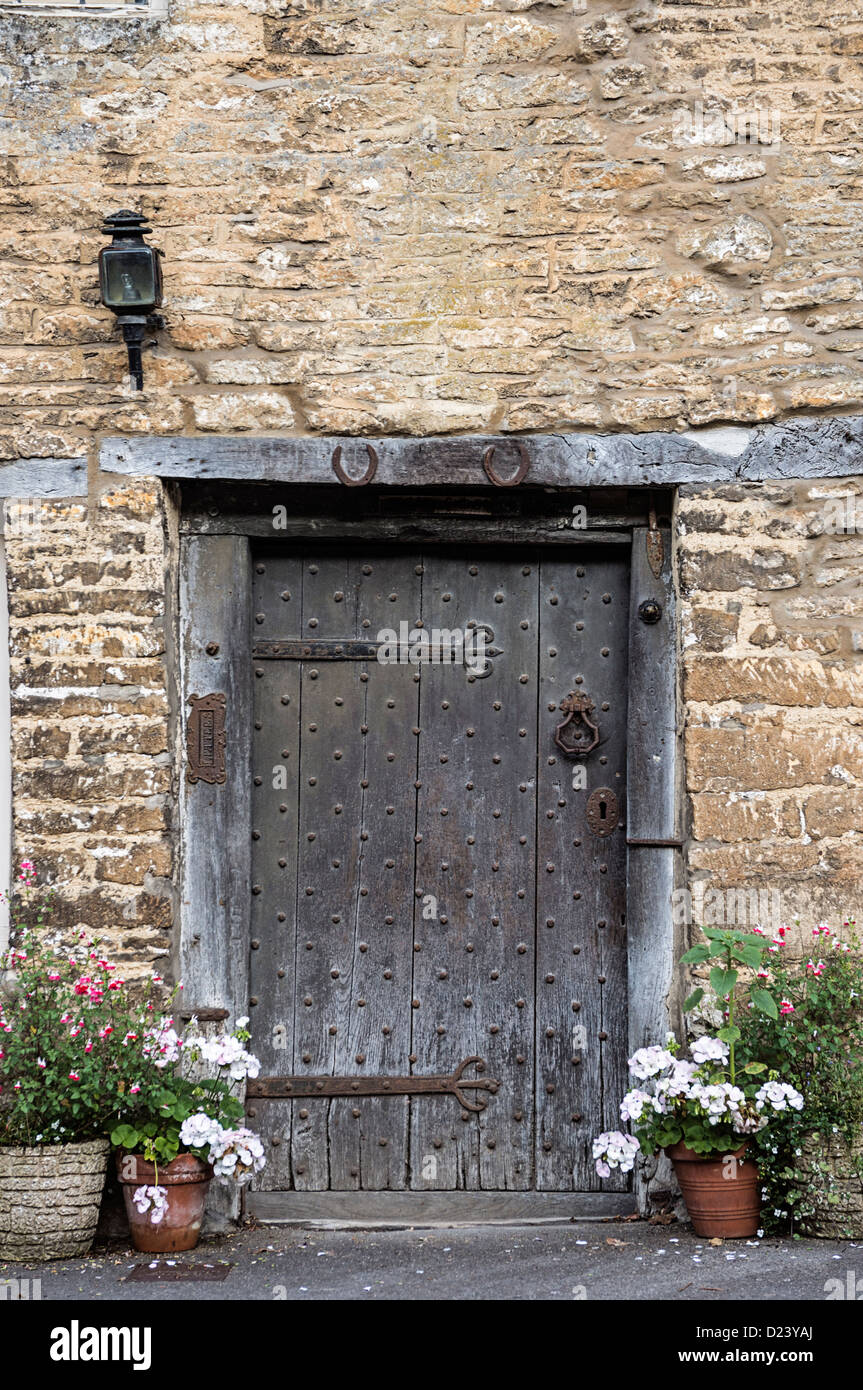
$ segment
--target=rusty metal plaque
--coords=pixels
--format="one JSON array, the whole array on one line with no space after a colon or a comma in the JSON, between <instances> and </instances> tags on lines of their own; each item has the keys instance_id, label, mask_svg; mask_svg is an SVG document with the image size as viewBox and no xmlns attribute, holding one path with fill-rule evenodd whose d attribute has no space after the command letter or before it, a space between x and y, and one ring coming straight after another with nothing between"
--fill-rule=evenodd
<instances>
[{"instance_id":1,"label":"rusty metal plaque","mask_svg":"<svg viewBox=\"0 0 863 1390\"><path fill-rule=\"evenodd\" d=\"M192 707L188 718L186 732L187 764L187 780L193 784L200 780L209 783L224 783L226 778L225 767L225 746L226 740L225 723L226 695L220 691L201 697L191 694L188 701Z\"/></svg>"},{"instance_id":2,"label":"rusty metal plaque","mask_svg":"<svg viewBox=\"0 0 863 1390\"><path fill-rule=\"evenodd\" d=\"M606 787L595 788L588 799L586 817L588 825L593 834L600 836L610 835L618 825L619 815L618 801L614 791Z\"/></svg>"},{"instance_id":3,"label":"rusty metal plaque","mask_svg":"<svg viewBox=\"0 0 863 1390\"><path fill-rule=\"evenodd\" d=\"M125 1282L165 1282L198 1281L220 1282L225 1280L235 1265L231 1262L221 1262L212 1264L185 1262L178 1262L173 1264L157 1263L152 1266L143 1264L137 1265L125 1278Z\"/></svg>"}]
</instances>

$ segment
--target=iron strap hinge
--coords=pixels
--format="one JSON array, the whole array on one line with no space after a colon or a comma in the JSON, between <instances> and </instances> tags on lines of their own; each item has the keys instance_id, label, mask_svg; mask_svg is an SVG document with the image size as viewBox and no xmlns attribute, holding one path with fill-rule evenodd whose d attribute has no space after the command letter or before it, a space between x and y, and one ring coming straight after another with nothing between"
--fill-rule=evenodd
<instances>
[{"instance_id":1,"label":"iron strap hinge","mask_svg":"<svg viewBox=\"0 0 863 1390\"><path fill-rule=\"evenodd\" d=\"M503 649L494 646L494 630L486 623L469 622L463 633L456 631L456 641L449 630L443 635L418 630L406 637L379 638L374 640L346 638L337 640L313 639L276 639L255 641L252 646L252 657L256 660L286 660L306 662L344 661L379 662L386 665L462 664L472 678L485 678L493 669L492 658L503 655Z\"/></svg>"},{"instance_id":2,"label":"iron strap hinge","mask_svg":"<svg viewBox=\"0 0 863 1390\"><path fill-rule=\"evenodd\" d=\"M482 1091L495 1095L500 1083L494 1078L479 1077L465 1078L464 1073L468 1066L475 1065L478 1072L482 1072L486 1064L480 1056L470 1056L459 1063L452 1074L402 1077L368 1076L331 1076L299 1075L279 1077L261 1077L247 1083L247 1098L281 1100L370 1096L409 1096L436 1094L452 1094L465 1111L478 1112L486 1108L487 1099L478 1097L470 1098L464 1093Z\"/></svg>"},{"instance_id":3,"label":"iron strap hinge","mask_svg":"<svg viewBox=\"0 0 863 1390\"><path fill-rule=\"evenodd\" d=\"M281 640L261 641L254 643L252 650L253 658L268 660L361 661L375 660L381 643L377 641L346 639L339 641L313 640Z\"/></svg>"}]
</instances>

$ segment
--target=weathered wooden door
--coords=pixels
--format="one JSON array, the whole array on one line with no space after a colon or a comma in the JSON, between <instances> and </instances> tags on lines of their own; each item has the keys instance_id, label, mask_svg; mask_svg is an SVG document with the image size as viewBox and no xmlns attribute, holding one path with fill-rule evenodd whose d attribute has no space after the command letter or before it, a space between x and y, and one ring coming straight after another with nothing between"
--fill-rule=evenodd
<instances>
[{"instance_id":1,"label":"weathered wooden door","mask_svg":"<svg viewBox=\"0 0 863 1390\"><path fill-rule=\"evenodd\" d=\"M264 1188L582 1191L626 1187L625 1178L599 1183L590 1152L594 1134L617 1126L627 1051L624 810L629 552L620 544L606 549L475 551L259 553L253 559L252 919L250 1012L262 1073L248 1107L269 1148ZM569 694L588 696L594 708L571 717L562 741L598 744L586 755L569 757L554 740ZM403 624L414 651L389 646L386 655L421 659L380 662L376 647ZM450 662L426 661L416 632L436 632ZM452 633L480 631L485 647L460 657Z\"/></svg>"}]
</instances>

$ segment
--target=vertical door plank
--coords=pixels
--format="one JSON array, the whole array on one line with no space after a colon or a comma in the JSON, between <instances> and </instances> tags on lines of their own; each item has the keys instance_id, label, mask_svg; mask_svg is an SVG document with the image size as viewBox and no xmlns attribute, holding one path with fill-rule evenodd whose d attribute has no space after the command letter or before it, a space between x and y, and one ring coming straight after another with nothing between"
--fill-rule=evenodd
<instances>
[{"instance_id":1,"label":"vertical door plank","mask_svg":"<svg viewBox=\"0 0 863 1390\"><path fill-rule=\"evenodd\" d=\"M250 998L258 1001L249 1008L253 1050L261 1060L261 1075L281 1075L293 1070L295 1015L294 989L297 930L297 865L300 723L300 667L296 662L253 661L249 651L254 707L252 738L252 949L250 953ZM299 634L302 575L298 559L257 555L252 566L252 639ZM267 1164L259 1184L265 1191L291 1187L291 1103L287 1101L253 1101L249 1109L250 1123L261 1132L267 1149Z\"/></svg>"},{"instance_id":2,"label":"vertical door plank","mask_svg":"<svg viewBox=\"0 0 863 1390\"><path fill-rule=\"evenodd\" d=\"M668 839L678 835L676 812L680 763L676 694L675 596L670 563L671 538L668 529L662 529L664 562L659 579L654 576L647 560L646 529L634 530L630 627L628 834L631 838ZM669 1024L667 1004L674 970L674 936L671 907L675 878L675 849L634 847L629 851L628 872L629 911L628 941L630 977L629 1041L631 1050L662 1041ZM659 599L663 610L659 623L646 624L638 617L638 604L649 598Z\"/></svg>"},{"instance_id":3,"label":"vertical door plank","mask_svg":"<svg viewBox=\"0 0 863 1390\"><path fill-rule=\"evenodd\" d=\"M575 560L545 556L542 567L539 646L540 676L539 724L537 1034L537 1170L539 1188L589 1190L599 1186L591 1153L592 1138L604 1128L603 1090L614 1093L626 1047L625 1022L626 1001L624 903L625 833L622 824L609 837L594 837L586 822L587 801L595 787L610 787L617 796L623 821L626 766L626 697L628 581L626 562L595 551L581 551ZM586 758L570 759L554 745L554 728L564 719L559 703L572 690L590 695L602 743ZM574 775L584 774L586 786L573 785Z\"/></svg>"},{"instance_id":4,"label":"vertical door plank","mask_svg":"<svg viewBox=\"0 0 863 1390\"><path fill-rule=\"evenodd\" d=\"M299 800L294 1072L298 1075L343 1074L349 1025L355 900L360 880L362 801L362 743L356 732L363 716L363 689L349 663L302 661ZM346 1102L311 1099L293 1102L293 1177L297 1189L316 1190L348 1186L352 1168L359 1178L359 1128ZM331 640L356 637L352 566L345 557L323 553L303 557L301 637Z\"/></svg>"},{"instance_id":5,"label":"vertical door plank","mask_svg":"<svg viewBox=\"0 0 863 1390\"><path fill-rule=\"evenodd\" d=\"M531 1186L532 1058L534 947L534 878L536 677L535 666L536 581L533 563L477 553L475 557L442 554L424 555L423 619L428 629L463 629L469 622L486 623L494 630L494 646L503 648L487 678L471 678L460 665L429 664L422 673L416 905L413 1034L418 1073L450 1072L467 1056L485 1058L486 1073L502 1083L480 1116L461 1111L453 1097L415 1099L411 1113L411 1185L418 1188L527 1188ZM428 903L436 905L436 915L427 915Z\"/></svg>"},{"instance_id":6,"label":"vertical door plank","mask_svg":"<svg viewBox=\"0 0 863 1390\"><path fill-rule=\"evenodd\" d=\"M345 1073L396 1076L410 1075L410 1042L413 898L418 706L418 677L414 667L370 661L361 665L360 683L364 698L362 725L354 733L362 754L362 807L358 889L353 902L351 1013L346 1034ZM402 618L412 626L419 617L421 577L416 558L405 553L364 556L355 579L358 634L376 641L381 630L395 628ZM408 1099L387 1097L339 1102L351 1115L360 1132L360 1180L364 1190L403 1189L407 1184Z\"/></svg>"},{"instance_id":7,"label":"vertical door plank","mask_svg":"<svg viewBox=\"0 0 863 1390\"><path fill-rule=\"evenodd\" d=\"M183 727L189 712L188 697L222 691L226 696L225 782L221 783L187 782L184 748L180 801L182 832L180 970L186 1007L226 1007L233 1018L246 1012L248 981L250 850L248 787L250 762L251 698L248 673L249 575L248 543L245 538L208 536L183 539L181 550L180 581L181 641L180 655Z\"/></svg>"}]
</instances>

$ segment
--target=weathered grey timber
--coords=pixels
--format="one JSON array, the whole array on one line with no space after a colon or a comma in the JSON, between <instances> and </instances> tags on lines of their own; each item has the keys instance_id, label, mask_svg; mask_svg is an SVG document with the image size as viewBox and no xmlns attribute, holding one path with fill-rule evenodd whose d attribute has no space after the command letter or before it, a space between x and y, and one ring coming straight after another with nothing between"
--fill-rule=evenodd
<instances>
[{"instance_id":1,"label":"weathered grey timber","mask_svg":"<svg viewBox=\"0 0 863 1390\"><path fill-rule=\"evenodd\" d=\"M555 487L592 486L669 486L685 482L759 481L770 478L847 476L863 471L863 416L818 417L812 416L735 431L740 451L723 452L689 434L665 432L517 436L531 456L527 484ZM271 481L340 486L332 469L332 453L340 446L342 463L351 477L361 477L368 463L364 439L351 437L142 436L104 439L99 464L104 472L179 478ZM379 464L373 485L408 486L473 486L494 488L481 463L486 448L496 447L495 468L504 479L514 475L519 461L514 438L490 434L420 438L388 437L373 440ZM718 431L706 439L718 440Z\"/></svg>"},{"instance_id":2,"label":"weathered grey timber","mask_svg":"<svg viewBox=\"0 0 863 1390\"><path fill-rule=\"evenodd\" d=\"M226 781L190 784L183 776L180 809L184 846L181 866L180 975L184 985L183 1006L187 1010L211 1007L227 1008L232 1019L246 1011L248 992L249 888L251 873L248 791L251 737L251 710L248 665L236 656L249 646L250 573L247 542L233 537L197 537L184 540L181 555L181 636L180 659L183 704L182 719L185 726L188 696L224 692L227 697Z\"/></svg>"},{"instance_id":3,"label":"weathered grey timber","mask_svg":"<svg viewBox=\"0 0 863 1390\"><path fill-rule=\"evenodd\" d=\"M67 459L22 459L0 465L0 498L60 498L85 496L87 492L87 461L85 456Z\"/></svg>"},{"instance_id":4,"label":"weathered grey timber","mask_svg":"<svg viewBox=\"0 0 863 1390\"><path fill-rule=\"evenodd\" d=\"M637 527L633 532L630 611L628 756L627 769L627 842L673 840L679 835L677 817L680 754L676 712L676 647L675 594L670 564L670 530L661 527L663 562L659 577L650 568L647 529ZM627 940L629 987L629 1051L663 1042L672 1023L675 946L671 903L679 857L676 848L630 844L627 861ZM638 608L645 599L656 599L663 609L659 621L648 625L639 615ZM644 1169L636 1173L636 1192L642 1212L648 1207L648 1184Z\"/></svg>"},{"instance_id":5,"label":"weathered grey timber","mask_svg":"<svg viewBox=\"0 0 863 1390\"><path fill-rule=\"evenodd\" d=\"M590 1149L594 1134L615 1125L626 1078L625 838L622 825L595 836L585 823L589 794L605 786L607 806L623 801L627 718L628 554L615 550L467 552L310 549L300 556L269 548L253 552L254 638L286 649L284 659L253 659L251 1015L267 1087L249 1097L248 1114L275 1154L261 1185L302 1190L588 1190L600 1187ZM493 645L484 674L434 662L420 666L329 659L323 650L374 634L403 618L431 632L486 626ZM412 1080L451 1075L465 1059L480 1059L495 1088L484 1111L461 1114L451 1095L360 1093L364 1077ZM601 744L587 768L576 769L553 742L565 698L575 688L593 699ZM292 1088L303 1078L338 1078L340 1090L290 1099ZM629 1186L624 1174L603 1182L606 1191Z\"/></svg>"},{"instance_id":6,"label":"weathered grey timber","mask_svg":"<svg viewBox=\"0 0 863 1390\"><path fill-rule=\"evenodd\" d=\"M632 1213L636 1207L632 1194L604 1192L415 1192L349 1192L251 1191L245 1194L245 1213L264 1223L301 1224L314 1222L401 1225L446 1224L537 1221L603 1220Z\"/></svg>"}]
</instances>

